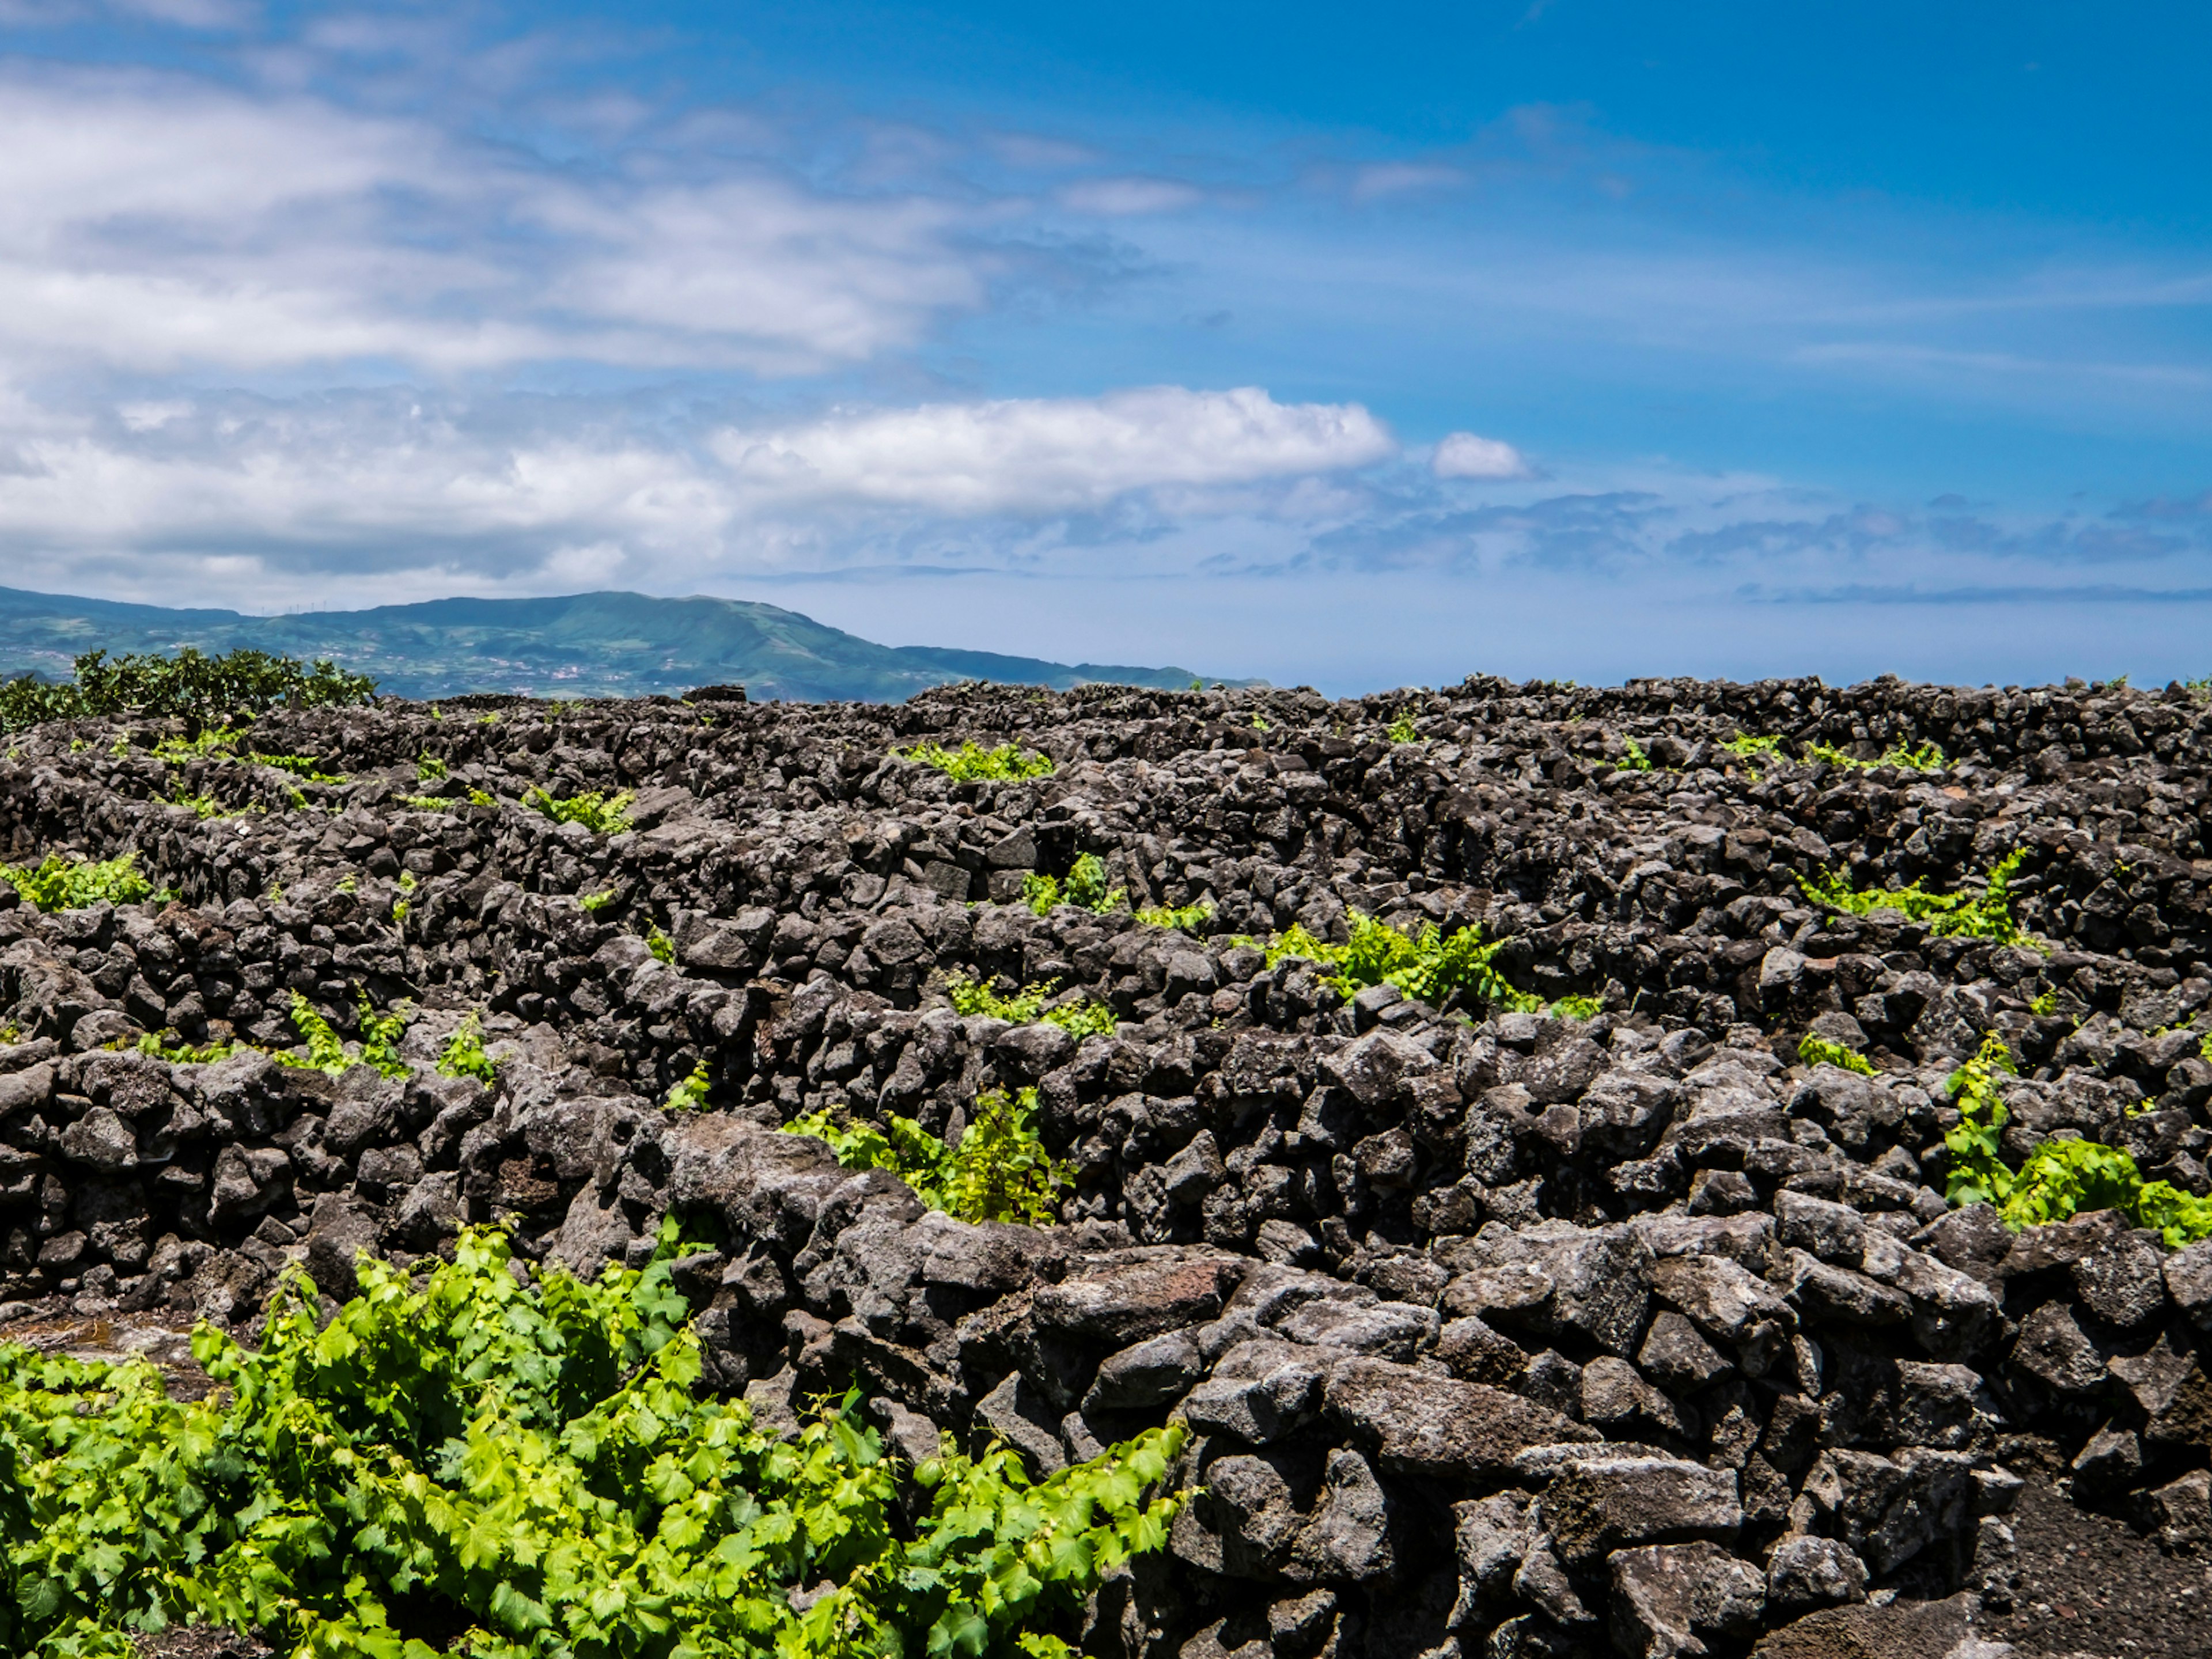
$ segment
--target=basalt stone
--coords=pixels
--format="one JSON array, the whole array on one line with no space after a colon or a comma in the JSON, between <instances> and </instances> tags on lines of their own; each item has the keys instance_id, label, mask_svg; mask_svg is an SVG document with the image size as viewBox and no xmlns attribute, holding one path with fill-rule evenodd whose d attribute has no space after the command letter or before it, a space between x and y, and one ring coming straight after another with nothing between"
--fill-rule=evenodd
<instances>
[{"instance_id":1,"label":"basalt stone","mask_svg":"<svg viewBox=\"0 0 2212 1659\"><path fill-rule=\"evenodd\" d=\"M131 850L178 902L43 913L1 894L0 1135L0 1299L65 1292L79 1317L155 1308L246 1322L295 1258L339 1294L358 1249L435 1253L471 1221L510 1226L519 1263L644 1266L667 1218L706 1248L671 1269L699 1322L705 1388L744 1391L770 1432L792 1432L804 1395L852 1388L907 1458L999 1432L1040 1471L1170 1419L1188 1424L1174 1550L1109 1576L1085 1643L1105 1651L1457 1657L1769 1649L1809 1631L1877 1651L1949 1653L1968 1638L1913 1597L1948 1581L2016 1597L2038 1531L2006 1516L2013 1451L2067 1471L2062 1487L2150 1529L2141 1548L2202 1549L2212 1262L2097 1211L2014 1236L1990 1206L1945 1207L1952 1071L1996 1030L2014 1048L2004 1156L2078 1133L2192 1194L2212 1190L2212 1079L2191 1024L2212 1003L2201 805L2212 732L2186 691L1640 681L1595 689L1477 678L1433 691L1332 702L1308 691L943 687L895 706L646 700L495 704L270 711L257 732L353 781L313 787L319 810L198 822L120 784L146 722L27 728L0 766L0 827L13 860ZM886 1170L843 1170L821 1140L781 1132L801 1112L961 1141L983 1091L1031 1089L1046 1152L1073 1172L1037 1224L956 1222ZM1410 933L1482 927L1516 993L1601 1000L1588 1021L1328 981L1328 963L1266 955L1292 921L1340 944L1360 912ZM139 1029L284 1048L294 991L357 1041L357 985L379 1010L411 1000L404 1080L281 1066L259 1053L198 1066L134 1051ZM2014 917L2047 951L1936 936L1898 913L1808 904L1799 878L1966 893L2015 848ZM971 741L1052 755L1049 777L957 782L890 751ZM952 977L1112 1014L1110 1036L955 1012ZM610 836L513 806L527 788L633 793L634 832ZM1066 880L1091 854L1129 907L1021 904L1030 872ZM491 1082L440 1076L436 1057L471 1011L497 1066ZM1942 772L1800 763L1814 742L1873 763L1896 745L1940 744ZM1875 1076L1800 1060L1805 1031L1868 1054ZM1152 904L1210 908L1206 922L1168 931L1133 914ZM1753 766L1729 743L1770 733L1788 742ZM1862 1607L1872 1570L1905 1594Z\"/></svg>"}]
</instances>

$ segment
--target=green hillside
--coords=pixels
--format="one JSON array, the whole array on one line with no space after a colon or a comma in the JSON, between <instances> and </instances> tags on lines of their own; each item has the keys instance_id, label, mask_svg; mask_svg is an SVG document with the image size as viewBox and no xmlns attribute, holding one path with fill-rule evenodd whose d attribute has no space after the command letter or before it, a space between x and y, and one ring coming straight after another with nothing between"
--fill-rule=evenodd
<instances>
[{"instance_id":1,"label":"green hillside","mask_svg":"<svg viewBox=\"0 0 2212 1659\"><path fill-rule=\"evenodd\" d=\"M424 699L488 690L572 697L673 693L714 683L743 683L755 699L898 701L931 685L971 678L1066 688L1094 682L1180 689L1194 678L1187 668L1061 663L988 653L921 647L884 647L771 605L710 598L660 599L623 592L521 599L454 599L360 611L260 617L228 611L174 609L0 588L0 678L33 672L48 678L67 678L74 655L95 647L120 652L172 651L187 644L211 653L246 646L303 658L328 657L345 668L374 676L386 692Z\"/></svg>"}]
</instances>

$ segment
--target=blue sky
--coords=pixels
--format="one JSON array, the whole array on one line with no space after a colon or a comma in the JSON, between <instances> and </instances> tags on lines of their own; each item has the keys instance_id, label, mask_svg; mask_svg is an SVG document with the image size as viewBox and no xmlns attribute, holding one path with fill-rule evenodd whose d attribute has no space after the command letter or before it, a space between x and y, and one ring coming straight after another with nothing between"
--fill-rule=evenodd
<instances>
[{"instance_id":1,"label":"blue sky","mask_svg":"<svg viewBox=\"0 0 2212 1659\"><path fill-rule=\"evenodd\" d=\"M933 5L265 8L246 0L0 0L0 539L10 585L256 610L610 586L768 599L880 639L1190 667L1352 691L1495 672L1607 680L1640 673L1905 675L1974 681L2212 672L2212 176L2197 87L2212 16L2178 6L1369 5Z\"/></svg>"}]
</instances>

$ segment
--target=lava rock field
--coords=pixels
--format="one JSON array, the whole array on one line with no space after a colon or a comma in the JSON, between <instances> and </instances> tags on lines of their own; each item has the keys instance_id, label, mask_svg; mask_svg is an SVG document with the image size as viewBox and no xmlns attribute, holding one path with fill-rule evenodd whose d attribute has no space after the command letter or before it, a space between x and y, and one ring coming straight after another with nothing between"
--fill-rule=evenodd
<instances>
[{"instance_id":1,"label":"lava rock field","mask_svg":"<svg viewBox=\"0 0 2212 1659\"><path fill-rule=\"evenodd\" d=\"M940 688L899 706L747 704L736 691L563 706L501 696L264 715L255 745L316 759L330 784L210 754L179 769L152 751L180 725L83 720L18 732L0 769L0 838L12 863L131 853L167 899L45 913L0 892L0 1334L100 1321L109 1330L252 1322L288 1262L344 1297L363 1248L402 1263L437 1252L466 1223L505 1222L527 1261L642 1261L665 1213L719 1244L678 1264L708 1347L708 1378L774 1424L852 1384L902 1453L995 1433L1046 1472L1171 1418L1189 1425L1173 1540L1093 1598L1086 1651L1192 1658L2160 1654L2211 1653L2212 1243L2174 1251L2108 1210L2014 1235L1988 1207L1947 1204L1948 1076L1994 1030L2012 1047L2008 1156L2064 1134L2127 1148L2146 1176L2205 1194L2208 1120L2212 707L2188 690L1649 681L1599 689L1474 678L1450 690L1334 702L1310 692ZM781 1126L805 1111L902 1115L955 1139L981 1090L1035 1087L1045 1141L1077 1171L1057 1225L964 1224ZM1589 1019L1423 1003L1382 985L1346 1001L1312 963L1260 948L1292 924L1340 941L1352 912L1509 939L1494 965L1522 992L1602 1000ZM293 1046L292 994L355 1036L358 1002L413 1005L405 1077L282 1068L260 1054L181 1065L137 1051L140 1037ZM1808 901L1798 878L1967 890L2014 850L2014 909L2034 945L1940 936L1890 910L1852 916ZM1022 900L1024 882L1089 854L1135 906L1211 904L1202 932ZM948 975L1109 1004L1114 1036L956 1013ZM890 750L968 739L1048 754L1052 776L963 784ZM629 831L556 823L522 799L635 791ZM441 1047L475 1012L498 1080L438 1075ZM1936 770L1799 763L1813 741L1864 757L1937 744ZM1799 1060L1808 1032L1866 1054L1874 1076ZM1786 739L1766 757L1724 748L1741 733ZM663 1103L703 1066L702 1105ZM179 793L250 811L201 817Z\"/></svg>"}]
</instances>

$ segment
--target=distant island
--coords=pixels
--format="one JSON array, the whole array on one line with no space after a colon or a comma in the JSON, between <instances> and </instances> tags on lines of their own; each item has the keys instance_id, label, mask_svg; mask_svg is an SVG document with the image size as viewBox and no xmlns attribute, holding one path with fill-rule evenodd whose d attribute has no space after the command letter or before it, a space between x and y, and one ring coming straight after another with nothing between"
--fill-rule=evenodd
<instances>
[{"instance_id":1,"label":"distant island","mask_svg":"<svg viewBox=\"0 0 2212 1659\"><path fill-rule=\"evenodd\" d=\"M246 647L306 659L324 658L374 678L384 692L422 700L483 691L573 698L672 694L708 684L743 683L754 700L894 702L936 684L969 680L1042 685L1062 690L1092 683L1180 690L1199 677L1186 668L1063 663L986 652L879 645L773 605L700 596L669 599L617 591L513 600L459 598L362 610L257 617L228 610L179 609L0 588L0 678L67 678L73 657L84 651L168 652L189 646L210 653Z\"/></svg>"}]
</instances>

